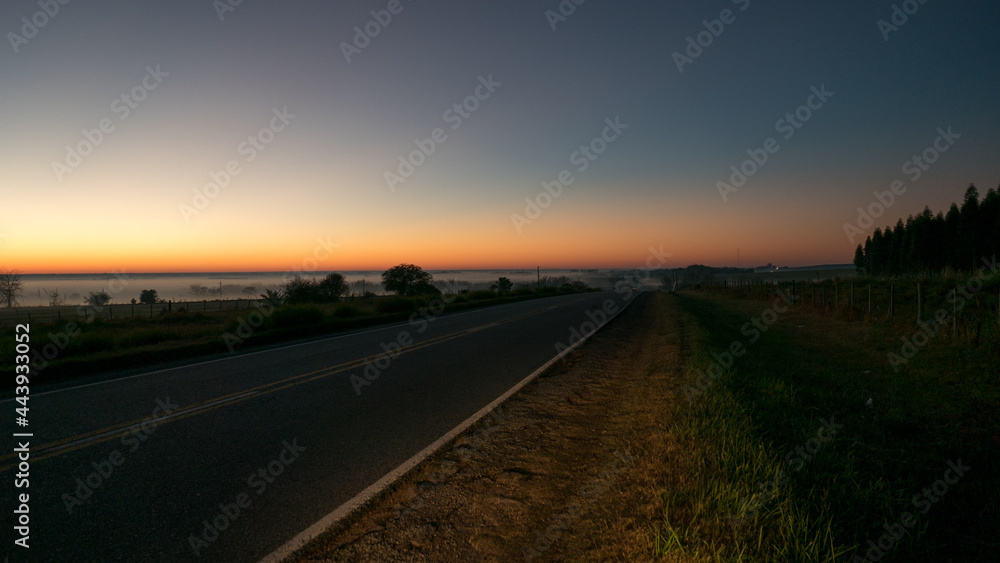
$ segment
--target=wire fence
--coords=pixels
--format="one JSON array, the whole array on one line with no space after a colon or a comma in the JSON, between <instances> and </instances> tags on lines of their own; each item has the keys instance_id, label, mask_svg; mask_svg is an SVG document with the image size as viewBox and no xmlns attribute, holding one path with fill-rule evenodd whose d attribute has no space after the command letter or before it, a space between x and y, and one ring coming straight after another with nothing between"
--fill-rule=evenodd
<instances>
[{"instance_id":1,"label":"wire fence","mask_svg":"<svg viewBox=\"0 0 1000 563\"><path fill-rule=\"evenodd\" d=\"M744 297L767 299L784 297L794 305L810 307L822 313L836 315L849 320L874 321L916 326L922 323L936 327L956 338L965 337L979 342L981 337L996 338L1000 335L1000 277L996 271L983 270L979 274L963 276L931 277L920 279L874 279L773 282L763 280L725 281L714 286L713 290Z\"/></svg>"}]
</instances>

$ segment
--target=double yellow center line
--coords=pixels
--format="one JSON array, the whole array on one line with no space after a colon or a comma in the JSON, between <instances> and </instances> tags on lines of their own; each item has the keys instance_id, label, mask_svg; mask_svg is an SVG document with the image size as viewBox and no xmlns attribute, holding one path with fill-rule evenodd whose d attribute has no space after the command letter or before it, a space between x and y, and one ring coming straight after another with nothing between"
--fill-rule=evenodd
<instances>
[{"instance_id":1,"label":"double yellow center line","mask_svg":"<svg viewBox=\"0 0 1000 563\"><path fill-rule=\"evenodd\" d=\"M145 417L87 432L44 444L32 450L32 461L46 459L116 439L127 429L151 422L158 426L183 419L260 396L361 367L370 362L387 356L388 352L383 352L282 379L206 400L174 411L156 418ZM395 357L475 333L490 328L503 325L546 312L567 305L554 305L540 310L521 314L501 321L496 321L457 331L403 347L397 351ZM14 459L16 454L10 453L0 457L0 463ZM16 462L0 466L0 472L17 467Z\"/></svg>"}]
</instances>

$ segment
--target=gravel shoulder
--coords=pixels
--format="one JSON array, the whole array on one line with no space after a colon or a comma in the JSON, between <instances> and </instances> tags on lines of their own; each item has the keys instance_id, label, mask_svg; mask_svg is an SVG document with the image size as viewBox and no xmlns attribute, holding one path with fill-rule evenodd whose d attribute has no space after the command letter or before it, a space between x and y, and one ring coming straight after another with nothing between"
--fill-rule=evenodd
<instances>
[{"instance_id":1,"label":"gravel shoulder","mask_svg":"<svg viewBox=\"0 0 1000 563\"><path fill-rule=\"evenodd\" d=\"M687 349L682 318L669 298L659 293L645 293L591 340L417 468L379 498L299 551L293 561L557 561L651 560L655 523L663 517L662 486L678 476L670 464L682 444L663 431L678 405Z\"/></svg>"}]
</instances>

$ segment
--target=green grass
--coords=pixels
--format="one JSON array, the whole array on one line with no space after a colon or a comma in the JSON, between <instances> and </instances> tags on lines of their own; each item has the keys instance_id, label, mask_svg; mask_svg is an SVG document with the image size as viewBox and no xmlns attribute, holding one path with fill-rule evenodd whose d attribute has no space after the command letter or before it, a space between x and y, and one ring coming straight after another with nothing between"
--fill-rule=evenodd
<instances>
[{"instance_id":1,"label":"green grass","mask_svg":"<svg viewBox=\"0 0 1000 563\"><path fill-rule=\"evenodd\" d=\"M705 291L671 296L682 310L690 338L689 382L713 361L711 352L722 353L734 340L744 343L747 352L693 403L678 395L678 416L667 430L689 443L688 455L704 461L686 486L665 493L663 519L655 534L657 555L678 554L720 561L849 561L853 555L864 556L868 539L878 542L882 524L898 522L902 512L916 513L910 498L941 477L948 461L960 459L972 469L926 514L918 514L917 525L880 561L960 561L991 560L1000 519L997 509L1000 451L996 413L1000 411L1000 360L996 336L975 348L964 338L934 340L911 360L904 373L894 373L885 357L909 328L898 322L853 322L807 306L785 313L753 344L740 328L771 305L770 300L735 298ZM830 418L844 426L807 461L797 454ZM761 488L781 480L782 471L787 478L781 486Z\"/></svg>"}]
</instances>

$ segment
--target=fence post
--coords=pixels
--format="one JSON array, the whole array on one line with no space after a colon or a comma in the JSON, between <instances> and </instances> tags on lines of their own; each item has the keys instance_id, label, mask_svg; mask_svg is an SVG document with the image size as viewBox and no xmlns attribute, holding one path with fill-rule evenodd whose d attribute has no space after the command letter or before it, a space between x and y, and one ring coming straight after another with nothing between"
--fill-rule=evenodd
<instances>
[{"instance_id":1,"label":"fence post","mask_svg":"<svg viewBox=\"0 0 1000 563\"><path fill-rule=\"evenodd\" d=\"M889 317L892 318L894 311L894 284L891 283L890 286L889 313Z\"/></svg>"},{"instance_id":2,"label":"fence post","mask_svg":"<svg viewBox=\"0 0 1000 563\"><path fill-rule=\"evenodd\" d=\"M869 284L868 287L868 310L869 316L872 312L872 291L871 284Z\"/></svg>"},{"instance_id":3,"label":"fence post","mask_svg":"<svg viewBox=\"0 0 1000 563\"><path fill-rule=\"evenodd\" d=\"M854 306L854 286L853 282L851 282L850 287L850 306L853 310Z\"/></svg>"}]
</instances>

